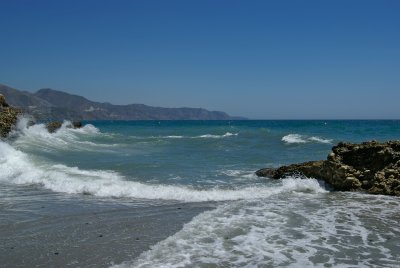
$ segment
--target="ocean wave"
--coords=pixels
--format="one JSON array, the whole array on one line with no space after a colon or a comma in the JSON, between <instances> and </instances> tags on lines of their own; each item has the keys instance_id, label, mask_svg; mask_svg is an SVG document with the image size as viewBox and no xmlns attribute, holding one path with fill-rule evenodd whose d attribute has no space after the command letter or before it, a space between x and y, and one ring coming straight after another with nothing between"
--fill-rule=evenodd
<instances>
[{"instance_id":1,"label":"ocean wave","mask_svg":"<svg viewBox=\"0 0 400 268\"><path fill-rule=\"evenodd\" d=\"M208 138L213 139L217 139L229 137L234 136L238 136L238 133L234 133L226 132L226 133L221 135L213 134L207 134L195 136L174 135L158 136L130 136L130 138L137 139L206 139Z\"/></svg>"},{"instance_id":2,"label":"ocean wave","mask_svg":"<svg viewBox=\"0 0 400 268\"><path fill-rule=\"evenodd\" d=\"M72 123L69 121L64 121L61 127L55 133L49 133L45 124L37 124L30 126L28 125L29 119L22 116L18 121L16 130L11 134L17 137L13 143L17 146L29 147L34 146L48 150L52 148L68 150L89 150L98 149L98 147L113 147L117 145L113 144L105 144L97 143L87 140L104 134L96 127L90 124L87 124L80 128L75 129L68 126Z\"/></svg>"},{"instance_id":3,"label":"ocean wave","mask_svg":"<svg viewBox=\"0 0 400 268\"><path fill-rule=\"evenodd\" d=\"M290 134L283 136L281 140L285 143L288 144L302 144L312 142L322 143L327 144L331 144L333 140L329 139L326 139L315 136L308 136L297 134Z\"/></svg>"},{"instance_id":4,"label":"ocean wave","mask_svg":"<svg viewBox=\"0 0 400 268\"><path fill-rule=\"evenodd\" d=\"M207 134L194 137L192 138L218 138L216 139L220 138L224 138L226 137L237 136L238 134L239 133L234 133L226 132L225 134L221 135L219 135Z\"/></svg>"},{"instance_id":5,"label":"ocean wave","mask_svg":"<svg viewBox=\"0 0 400 268\"><path fill-rule=\"evenodd\" d=\"M168 136L165 136L165 138L175 139L179 139L184 138L184 136L176 135L172 135Z\"/></svg>"},{"instance_id":6,"label":"ocean wave","mask_svg":"<svg viewBox=\"0 0 400 268\"><path fill-rule=\"evenodd\" d=\"M116 172L104 170L82 170L76 167L70 167L63 165L37 164L25 153L15 149L10 145L4 142L0 142L0 180L3 181L16 184L39 184L48 189L58 192L62 192L70 194L89 194L102 197L124 197L142 199L154 199L175 200L191 202L214 201L249 199L265 198L267 196L284 192L299 191L312 191L317 192L324 191L316 180L311 179L307 180L293 179L283 180L281 185L251 186L235 189L221 189L217 187L209 189L197 189L185 186L161 185L162 184L152 185L128 180Z\"/></svg>"},{"instance_id":7,"label":"ocean wave","mask_svg":"<svg viewBox=\"0 0 400 268\"><path fill-rule=\"evenodd\" d=\"M240 178L248 180L249 179L259 179L259 177L255 174L254 170L238 170L226 169L228 170L224 170L220 171L220 173L226 176L234 178Z\"/></svg>"},{"instance_id":8,"label":"ocean wave","mask_svg":"<svg viewBox=\"0 0 400 268\"><path fill-rule=\"evenodd\" d=\"M308 139L311 141L313 141L321 143L331 144L334 141L330 139L325 139L318 137L313 136Z\"/></svg>"}]
</instances>

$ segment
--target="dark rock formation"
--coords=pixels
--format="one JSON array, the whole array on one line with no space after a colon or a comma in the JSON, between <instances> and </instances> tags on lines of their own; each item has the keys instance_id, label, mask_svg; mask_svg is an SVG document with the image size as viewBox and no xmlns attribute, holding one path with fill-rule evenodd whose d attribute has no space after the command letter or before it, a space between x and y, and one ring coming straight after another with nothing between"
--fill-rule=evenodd
<instances>
[{"instance_id":1,"label":"dark rock formation","mask_svg":"<svg viewBox=\"0 0 400 268\"><path fill-rule=\"evenodd\" d=\"M373 194L380 194L400 196L400 141L390 141L382 143L375 141L370 141L359 144L345 143L340 143L332 148L332 153L330 153L325 161L315 161L285 166L278 168L267 168L259 170L255 173L259 176L277 179L293 175L297 175L321 179L330 184L335 190L350 191L363 191Z\"/></svg>"},{"instance_id":2,"label":"dark rock formation","mask_svg":"<svg viewBox=\"0 0 400 268\"><path fill-rule=\"evenodd\" d=\"M298 164L294 164L277 168L267 168L261 169L256 172L256 175L262 177L267 177L275 179L278 179L290 176L296 176L303 177L301 176L312 177L320 177L319 173L325 161L321 160L322 161L312 161Z\"/></svg>"},{"instance_id":3,"label":"dark rock formation","mask_svg":"<svg viewBox=\"0 0 400 268\"><path fill-rule=\"evenodd\" d=\"M8 105L3 95L0 94L0 137L5 138L16 124L18 117L21 113L21 110L18 109Z\"/></svg>"},{"instance_id":4,"label":"dark rock formation","mask_svg":"<svg viewBox=\"0 0 400 268\"><path fill-rule=\"evenodd\" d=\"M81 128L83 126L82 122L78 121L74 121L73 123L72 121L72 127L76 129L77 128Z\"/></svg>"},{"instance_id":5,"label":"dark rock formation","mask_svg":"<svg viewBox=\"0 0 400 268\"><path fill-rule=\"evenodd\" d=\"M63 123L58 121L54 122L51 122L46 124L46 127L49 132L49 133L53 133L57 131L61 127ZM65 126L68 128L72 128L76 129L77 128L81 128L83 126L81 122L79 121L75 121Z\"/></svg>"}]
</instances>

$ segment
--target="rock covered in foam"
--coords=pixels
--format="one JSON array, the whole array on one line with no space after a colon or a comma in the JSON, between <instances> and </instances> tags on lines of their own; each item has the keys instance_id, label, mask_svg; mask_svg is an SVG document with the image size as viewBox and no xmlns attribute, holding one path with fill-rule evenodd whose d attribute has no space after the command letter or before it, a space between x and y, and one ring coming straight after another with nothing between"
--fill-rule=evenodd
<instances>
[{"instance_id":1,"label":"rock covered in foam","mask_svg":"<svg viewBox=\"0 0 400 268\"><path fill-rule=\"evenodd\" d=\"M58 129L62 127L63 123L58 121L54 121L56 122L51 122L46 124L46 129L50 132L48 133L53 133L57 131ZM80 128L84 125L79 121L75 121L70 123L69 122L66 126L67 128L71 128L75 129Z\"/></svg>"},{"instance_id":2,"label":"rock covered in foam","mask_svg":"<svg viewBox=\"0 0 400 268\"><path fill-rule=\"evenodd\" d=\"M51 122L46 124L46 129L47 129L49 133L53 133L57 131L62 126L62 122L58 122L58 121L56 122Z\"/></svg>"},{"instance_id":3,"label":"rock covered in foam","mask_svg":"<svg viewBox=\"0 0 400 268\"><path fill-rule=\"evenodd\" d=\"M3 138L7 137L7 136L17 122L18 116L22 113L21 110L14 107L8 105L6 101L4 96L0 94L0 136Z\"/></svg>"},{"instance_id":4,"label":"rock covered in foam","mask_svg":"<svg viewBox=\"0 0 400 268\"><path fill-rule=\"evenodd\" d=\"M259 176L277 179L295 175L301 175L321 179L330 184L335 190L352 191L365 191L372 194L380 194L400 196L400 141L390 141L381 143L376 141L371 141L359 144L347 143L340 143L332 148L332 153L330 153L325 161L315 161L285 166L278 168L265 168L259 170L255 173Z\"/></svg>"}]
</instances>

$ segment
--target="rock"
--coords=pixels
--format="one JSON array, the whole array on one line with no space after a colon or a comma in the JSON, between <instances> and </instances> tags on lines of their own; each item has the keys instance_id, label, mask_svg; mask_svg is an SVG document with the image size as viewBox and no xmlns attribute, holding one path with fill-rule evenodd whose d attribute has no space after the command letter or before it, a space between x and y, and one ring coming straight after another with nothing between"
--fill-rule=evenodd
<instances>
[{"instance_id":1,"label":"rock","mask_svg":"<svg viewBox=\"0 0 400 268\"><path fill-rule=\"evenodd\" d=\"M57 131L62 126L62 122L58 122L58 121L56 122L51 122L46 124L46 129L47 129L49 133L53 133Z\"/></svg>"},{"instance_id":2,"label":"rock","mask_svg":"<svg viewBox=\"0 0 400 268\"><path fill-rule=\"evenodd\" d=\"M258 170L256 173L257 176L265 177L269 177L275 179L277 179L290 176L298 176L315 177L315 175L319 173L320 170L323 163L323 161L310 161L312 162L308 162L299 164L295 164L287 166L283 166L279 168L266 168Z\"/></svg>"},{"instance_id":3,"label":"rock","mask_svg":"<svg viewBox=\"0 0 400 268\"><path fill-rule=\"evenodd\" d=\"M8 136L9 132L10 132L17 122L18 116L22 114L22 110L11 106L7 103L4 96L0 93L0 137L4 138ZM51 122L46 125L47 130L51 133L55 132L62 126L62 122ZM71 123L66 127L75 128L80 128L84 125L80 122L76 121ZM28 123L28 126L35 124L34 120L30 120Z\"/></svg>"},{"instance_id":4,"label":"rock","mask_svg":"<svg viewBox=\"0 0 400 268\"><path fill-rule=\"evenodd\" d=\"M278 168L268 168L259 170L255 173L259 176L268 177L275 179L296 175L311 177L323 180L328 183L336 190L349 191L363 191L373 194L380 194L400 196L400 141L390 141L381 143L376 141L372 141L359 144L345 143L342 142L332 148L332 153L330 153L325 161L315 161L285 166Z\"/></svg>"},{"instance_id":5,"label":"rock","mask_svg":"<svg viewBox=\"0 0 400 268\"><path fill-rule=\"evenodd\" d=\"M9 107L9 106L6 102L5 98L1 93L0 95L0 106L3 107Z\"/></svg>"},{"instance_id":6,"label":"rock","mask_svg":"<svg viewBox=\"0 0 400 268\"><path fill-rule=\"evenodd\" d=\"M77 128L81 128L83 126L82 122L78 121L74 121L73 123L72 121L72 127L76 129Z\"/></svg>"},{"instance_id":7,"label":"rock","mask_svg":"<svg viewBox=\"0 0 400 268\"><path fill-rule=\"evenodd\" d=\"M46 124L46 129L50 132L48 133L53 133L57 131L61 127L63 123L58 121L54 121L56 122L51 122ZM84 125L79 121L75 121L66 126L67 128L71 128L75 129L80 128Z\"/></svg>"},{"instance_id":8,"label":"rock","mask_svg":"<svg viewBox=\"0 0 400 268\"><path fill-rule=\"evenodd\" d=\"M279 176L276 176L277 172L277 169L275 168L264 168L262 169L261 169L257 171L256 170L256 175L260 177L265 177L274 178L278 177L279 179Z\"/></svg>"},{"instance_id":9,"label":"rock","mask_svg":"<svg viewBox=\"0 0 400 268\"><path fill-rule=\"evenodd\" d=\"M10 106L9 106L5 100L4 96L0 94L0 136L3 138L7 137L9 133L15 125L17 123L18 117L22 112L20 109Z\"/></svg>"}]
</instances>

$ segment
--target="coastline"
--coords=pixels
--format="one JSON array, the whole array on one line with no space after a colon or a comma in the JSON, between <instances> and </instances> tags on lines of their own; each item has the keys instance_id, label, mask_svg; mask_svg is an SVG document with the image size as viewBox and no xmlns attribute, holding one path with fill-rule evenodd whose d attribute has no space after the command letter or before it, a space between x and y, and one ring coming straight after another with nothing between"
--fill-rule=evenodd
<instances>
[{"instance_id":1,"label":"coastline","mask_svg":"<svg viewBox=\"0 0 400 268\"><path fill-rule=\"evenodd\" d=\"M262 265L269 266L316 266L328 263L331 267L343 265L393 265L400 261L398 242L400 231L397 224L399 198L392 196L368 195L358 192L331 192L322 181L291 176L283 181L257 177L253 171L262 166L272 167L325 157L332 147L341 140L360 141L376 135L379 140L398 139L400 125L396 122L363 122L281 121L153 121L149 122L137 121L88 122L80 128L71 128L66 121L51 134L45 124L27 125L20 124L9 140L1 141L0 166L6 172L0 173L0 204L2 219L0 226L1 248L0 258L6 260L1 266L26 267L37 266L134 267L169 267L189 265L196 266L230 266L237 267Z\"/></svg>"}]
</instances>

